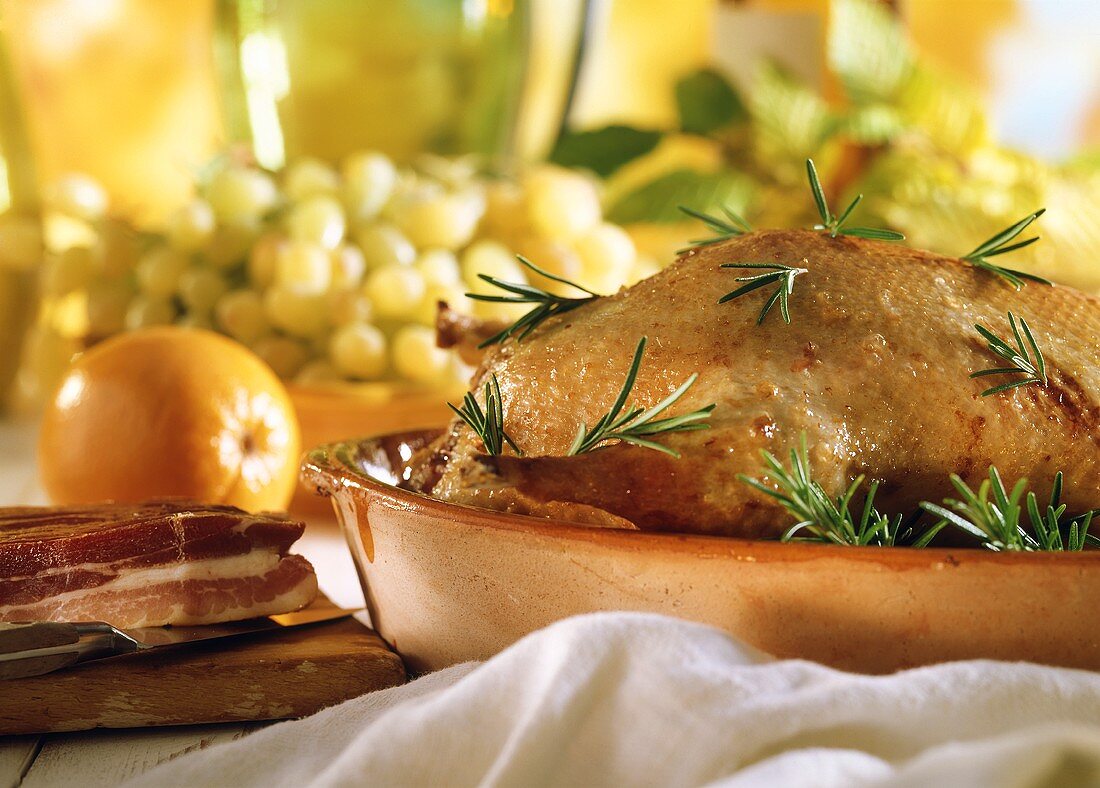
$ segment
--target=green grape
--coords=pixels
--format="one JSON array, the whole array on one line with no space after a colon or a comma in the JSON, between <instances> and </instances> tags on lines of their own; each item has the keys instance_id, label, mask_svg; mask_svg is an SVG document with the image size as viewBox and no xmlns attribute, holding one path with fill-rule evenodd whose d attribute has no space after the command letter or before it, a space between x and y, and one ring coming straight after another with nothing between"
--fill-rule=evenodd
<instances>
[{"instance_id":1,"label":"green grape","mask_svg":"<svg viewBox=\"0 0 1100 788\"><path fill-rule=\"evenodd\" d=\"M524 272L509 249L498 242L487 240L481 240L468 247L462 255L461 264L462 279L472 291L480 294L497 293L497 289L480 279L479 275L482 274L510 282L523 284L527 281Z\"/></svg>"},{"instance_id":2,"label":"green grape","mask_svg":"<svg viewBox=\"0 0 1100 788\"><path fill-rule=\"evenodd\" d=\"M235 223L253 221L268 213L278 202L278 191L275 183L268 175L257 170L238 167L228 167L215 173L206 187L205 195L218 219L226 223Z\"/></svg>"},{"instance_id":3,"label":"green grape","mask_svg":"<svg viewBox=\"0 0 1100 788\"><path fill-rule=\"evenodd\" d=\"M212 330L214 327L209 315L201 313L188 313L177 318L175 324L180 327L184 328Z\"/></svg>"},{"instance_id":4,"label":"green grape","mask_svg":"<svg viewBox=\"0 0 1100 788\"><path fill-rule=\"evenodd\" d=\"M297 374L294 379L296 383L305 384L322 384L339 382L345 378L334 364L326 359L316 359L304 365Z\"/></svg>"},{"instance_id":5,"label":"green grape","mask_svg":"<svg viewBox=\"0 0 1100 788\"><path fill-rule=\"evenodd\" d=\"M193 313L204 315L208 314L228 288L225 278L214 270L206 268L190 268L181 276L179 284L179 296L188 309Z\"/></svg>"},{"instance_id":6,"label":"green grape","mask_svg":"<svg viewBox=\"0 0 1100 788\"><path fill-rule=\"evenodd\" d=\"M366 262L363 254L357 246L347 244L343 244L330 252L331 272L331 287L335 290L345 290L358 287L362 280L366 270Z\"/></svg>"},{"instance_id":7,"label":"green grape","mask_svg":"<svg viewBox=\"0 0 1100 788\"><path fill-rule=\"evenodd\" d=\"M203 253L204 259L211 265L220 269L227 269L235 267L247 259L250 251L260 234L261 226L258 220L241 220L218 225Z\"/></svg>"},{"instance_id":8,"label":"green grape","mask_svg":"<svg viewBox=\"0 0 1100 788\"><path fill-rule=\"evenodd\" d=\"M309 350L302 342L286 337L274 335L266 335L254 342L250 347L259 357L265 361L280 378L287 379L293 378L307 362L310 356Z\"/></svg>"},{"instance_id":9,"label":"green grape","mask_svg":"<svg viewBox=\"0 0 1100 788\"><path fill-rule=\"evenodd\" d=\"M87 175L72 173L61 177L44 189L43 200L48 208L64 215L94 223L103 217L108 207L108 197L106 192L98 182Z\"/></svg>"},{"instance_id":10,"label":"green grape","mask_svg":"<svg viewBox=\"0 0 1100 788\"><path fill-rule=\"evenodd\" d=\"M343 240L346 228L344 212L339 202L331 196L314 196L299 203L292 208L286 219L286 228L291 239L301 242L318 245L328 250L336 248Z\"/></svg>"},{"instance_id":11,"label":"green grape","mask_svg":"<svg viewBox=\"0 0 1100 788\"><path fill-rule=\"evenodd\" d=\"M92 252L97 276L113 278L124 276L134 268L142 252L137 232L127 224L119 220L107 219L99 224L97 238L92 247Z\"/></svg>"},{"instance_id":12,"label":"green grape","mask_svg":"<svg viewBox=\"0 0 1100 788\"><path fill-rule=\"evenodd\" d=\"M330 325L325 294L306 294L278 287L267 290L263 297L264 312L268 320L272 325L290 335L301 338L311 338L325 333Z\"/></svg>"},{"instance_id":13,"label":"green grape","mask_svg":"<svg viewBox=\"0 0 1100 788\"><path fill-rule=\"evenodd\" d=\"M258 239L249 252L247 267L249 281L255 286L262 288L267 288L273 283L278 258L283 249L287 247L289 243L285 236L276 232L267 232Z\"/></svg>"},{"instance_id":14,"label":"green grape","mask_svg":"<svg viewBox=\"0 0 1100 788\"><path fill-rule=\"evenodd\" d=\"M400 318L409 316L418 306L426 290L425 282L420 273L409 267L390 266L370 272L363 289L370 299L378 316L385 318Z\"/></svg>"},{"instance_id":15,"label":"green grape","mask_svg":"<svg viewBox=\"0 0 1100 788\"><path fill-rule=\"evenodd\" d=\"M42 227L32 217L22 216L10 212L0 216L0 270L30 271L40 264L44 250Z\"/></svg>"},{"instance_id":16,"label":"green grape","mask_svg":"<svg viewBox=\"0 0 1100 788\"><path fill-rule=\"evenodd\" d=\"M472 239L485 208L484 196L472 189L457 193L423 194L411 195L400 201L393 209L396 221L415 245L421 248L437 247L445 249L454 250L466 245Z\"/></svg>"},{"instance_id":17,"label":"green grape","mask_svg":"<svg viewBox=\"0 0 1100 788\"><path fill-rule=\"evenodd\" d=\"M437 322L439 302L443 302L453 309L468 314L474 311L474 302L465 295L465 289L461 284L448 285L430 284L412 316L415 321L433 327Z\"/></svg>"},{"instance_id":18,"label":"green grape","mask_svg":"<svg viewBox=\"0 0 1100 788\"><path fill-rule=\"evenodd\" d=\"M343 200L350 216L356 221L360 221L374 218L389 201L397 181L397 172L392 162L382 154L367 152L352 155L345 160L342 169L344 179Z\"/></svg>"},{"instance_id":19,"label":"green grape","mask_svg":"<svg viewBox=\"0 0 1100 788\"><path fill-rule=\"evenodd\" d=\"M280 250L276 259L275 286L290 291L302 294L321 294L329 289L332 279L332 263L326 250L318 246L302 242L292 241Z\"/></svg>"},{"instance_id":20,"label":"green grape","mask_svg":"<svg viewBox=\"0 0 1100 788\"><path fill-rule=\"evenodd\" d=\"M554 168L543 168L532 173L525 182L526 203L528 208L528 219L536 232L548 238L572 239L595 227L600 221L602 215L598 193L592 183L582 175Z\"/></svg>"},{"instance_id":21,"label":"green grape","mask_svg":"<svg viewBox=\"0 0 1100 788\"><path fill-rule=\"evenodd\" d=\"M138 285L142 292L154 298L167 299L176 293L180 279L188 264L186 256L166 246L161 246L151 250L141 257L137 264L136 271Z\"/></svg>"},{"instance_id":22,"label":"green grape","mask_svg":"<svg viewBox=\"0 0 1100 788\"><path fill-rule=\"evenodd\" d=\"M363 323L370 322L373 317L373 306L369 298L359 290L337 290L329 294L329 302L328 307L332 325L343 325L351 323Z\"/></svg>"},{"instance_id":23,"label":"green grape","mask_svg":"<svg viewBox=\"0 0 1100 788\"><path fill-rule=\"evenodd\" d=\"M356 241L363 254L368 270L372 270L391 265L410 265L415 261L417 253L415 247L399 230L388 224L373 224L359 231L356 235Z\"/></svg>"},{"instance_id":24,"label":"green grape","mask_svg":"<svg viewBox=\"0 0 1100 788\"><path fill-rule=\"evenodd\" d=\"M637 257L632 239L623 229L615 225L605 223L597 226L575 240L575 247L581 261L582 267L579 283L597 292L610 294L616 292L624 282Z\"/></svg>"},{"instance_id":25,"label":"green grape","mask_svg":"<svg viewBox=\"0 0 1100 788\"><path fill-rule=\"evenodd\" d=\"M489 240L481 240L468 247L462 255L461 266L463 281L471 293L499 295L499 290L480 278L479 273L507 282L523 284L528 281L525 271L508 248L497 242ZM514 321L528 310L526 305L478 301L473 303L469 311L473 314L487 320L499 320Z\"/></svg>"},{"instance_id":26,"label":"green grape","mask_svg":"<svg viewBox=\"0 0 1100 788\"><path fill-rule=\"evenodd\" d=\"M87 320L89 334L93 337L100 338L112 335L121 331L125 328L127 309L133 294L131 287L122 280L100 280L89 285L87 300Z\"/></svg>"},{"instance_id":27,"label":"green grape","mask_svg":"<svg viewBox=\"0 0 1100 788\"><path fill-rule=\"evenodd\" d=\"M427 383L440 380L445 377L450 367L450 353L436 346L435 332L431 329L423 326L410 325L401 328L394 334L392 342L392 352L395 369L400 376L412 381Z\"/></svg>"},{"instance_id":28,"label":"green grape","mask_svg":"<svg viewBox=\"0 0 1100 788\"><path fill-rule=\"evenodd\" d=\"M287 199L293 202L299 202L320 195L331 195L338 191L340 184L339 177L333 168L319 159L308 157L298 160L287 167L283 176L283 192Z\"/></svg>"},{"instance_id":29,"label":"green grape","mask_svg":"<svg viewBox=\"0 0 1100 788\"><path fill-rule=\"evenodd\" d=\"M254 290L240 289L227 293L217 300L214 311L216 322L220 329L244 344L252 344L269 331L270 327L261 295Z\"/></svg>"},{"instance_id":30,"label":"green grape","mask_svg":"<svg viewBox=\"0 0 1100 788\"><path fill-rule=\"evenodd\" d=\"M43 266L42 275L42 289L45 294L56 297L87 288L94 276L94 263L92 250L85 247L73 247L50 257Z\"/></svg>"},{"instance_id":31,"label":"green grape","mask_svg":"<svg viewBox=\"0 0 1100 788\"><path fill-rule=\"evenodd\" d=\"M429 286L434 285L455 285L461 283L461 273L456 257L452 252L442 249L430 249L421 253L413 266L421 275Z\"/></svg>"},{"instance_id":32,"label":"green grape","mask_svg":"<svg viewBox=\"0 0 1100 788\"><path fill-rule=\"evenodd\" d=\"M531 236L526 236L519 241L518 252L541 268L551 274L573 281L580 281L582 270L581 256L564 241ZM531 283L550 292L567 296L574 296L578 294L574 288L525 269L526 274Z\"/></svg>"},{"instance_id":33,"label":"green grape","mask_svg":"<svg viewBox=\"0 0 1100 788\"><path fill-rule=\"evenodd\" d=\"M124 324L127 330L135 330L152 326L172 324L176 317L176 310L170 300L147 295L138 295L129 305L125 314Z\"/></svg>"},{"instance_id":34,"label":"green grape","mask_svg":"<svg viewBox=\"0 0 1100 788\"><path fill-rule=\"evenodd\" d=\"M491 237L512 238L521 236L530 232L524 193L520 185L511 181L498 180L485 185L486 208L482 221L482 231Z\"/></svg>"},{"instance_id":35,"label":"green grape","mask_svg":"<svg viewBox=\"0 0 1100 788\"><path fill-rule=\"evenodd\" d=\"M639 255L626 277L624 284L629 286L648 278L661 270L660 266L655 258Z\"/></svg>"},{"instance_id":36,"label":"green grape","mask_svg":"<svg viewBox=\"0 0 1100 788\"><path fill-rule=\"evenodd\" d=\"M329 357L338 370L349 377L368 380L380 377L386 370L388 362L385 336L376 326L360 323L341 326L333 335L329 344Z\"/></svg>"},{"instance_id":37,"label":"green grape","mask_svg":"<svg viewBox=\"0 0 1100 788\"><path fill-rule=\"evenodd\" d=\"M216 228L216 222L213 210L207 201L199 199L192 201L176 210L168 219L166 233L170 245L179 251L188 252L199 250L211 240Z\"/></svg>"}]
</instances>

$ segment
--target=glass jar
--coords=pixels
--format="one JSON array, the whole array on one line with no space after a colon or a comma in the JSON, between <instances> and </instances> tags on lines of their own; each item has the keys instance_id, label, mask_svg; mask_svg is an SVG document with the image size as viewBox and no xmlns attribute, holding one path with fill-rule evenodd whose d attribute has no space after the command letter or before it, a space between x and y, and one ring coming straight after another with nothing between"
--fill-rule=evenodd
<instances>
[{"instance_id":1,"label":"glass jar","mask_svg":"<svg viewBox=\"0 0 1100 788\"><path fill-rule=\"evenodd\" d=\"M334 161L358 150L374 148L403 163L423 151L447 155L476 154L495 164L506 163L515 151L516 130L527 65L529 0L219 0L215 48L227 134L231 140L250 142L258 163L273 170L304 154Z\"/></svg>"}]
</instances>

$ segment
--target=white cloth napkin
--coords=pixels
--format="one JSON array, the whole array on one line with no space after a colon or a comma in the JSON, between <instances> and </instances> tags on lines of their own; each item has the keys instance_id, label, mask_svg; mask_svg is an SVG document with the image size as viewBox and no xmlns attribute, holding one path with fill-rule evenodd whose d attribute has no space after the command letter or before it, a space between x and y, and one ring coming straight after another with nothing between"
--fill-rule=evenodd
<instances>
[{"instance_id":1,"label":"white cloth napkin","mask_svg":"<svg viewBox=\"0 0 1100 788\"><path fill-rule=\"evenodd\" d=\"M306 718L265 728L240 740L189 754L143 775L135 784L150 786L228 785L236 787L392 785L775 786L1041 786L1100 785L1100 674L1017 663L978 661L951 663L878 677L849 674L804 661L776 661L740 644L716 629L655 615L620 613L587 615L563 621L531 635L486 663L455 666L400 687L363 696Z\"/></svg>"}]
</instances>

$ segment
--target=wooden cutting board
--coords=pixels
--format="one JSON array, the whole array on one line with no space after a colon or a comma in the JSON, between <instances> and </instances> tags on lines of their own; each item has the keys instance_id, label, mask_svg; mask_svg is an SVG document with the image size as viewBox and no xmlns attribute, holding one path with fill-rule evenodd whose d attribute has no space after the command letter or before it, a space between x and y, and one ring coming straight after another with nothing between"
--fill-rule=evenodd
<instances>
[{"instance_id":1,"label":"wooden cutting board","mask_svg":"<svg viewBox=\"0 0 1100 788\"><path fill-rule=\"evenodd\" d=\"M119 728L286 719L302 716L363 693L405 683L406 675L402 661L373 631L350 617L340 620L277 631L264 632L233 639L112 658L37 677L0 681L0 735L84 730L98 727Z\"/></svg>"}]
</instances>

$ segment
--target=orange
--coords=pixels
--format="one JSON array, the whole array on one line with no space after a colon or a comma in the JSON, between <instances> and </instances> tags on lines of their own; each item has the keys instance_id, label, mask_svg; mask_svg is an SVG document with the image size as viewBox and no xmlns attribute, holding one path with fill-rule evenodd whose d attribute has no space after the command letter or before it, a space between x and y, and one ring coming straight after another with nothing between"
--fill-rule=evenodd
<instances>
[{"instance_id":1,"label":"orange","mask_svg":"<svg viewBox=\"0 0 1100 788\"><path fill-rule=\"evenodd\" d=\"M109 500L131 502L155 497L184 496L205 502L232 504L249 511L285 509L295 488L300 448L299 429L288 394L272 370L257 355L228 338L201 329L153 328L120 335L93 347L76 361L44 414L38 449L39 474L50 497L59 504L91 503Z\"/></svg>"}]
</instances>

